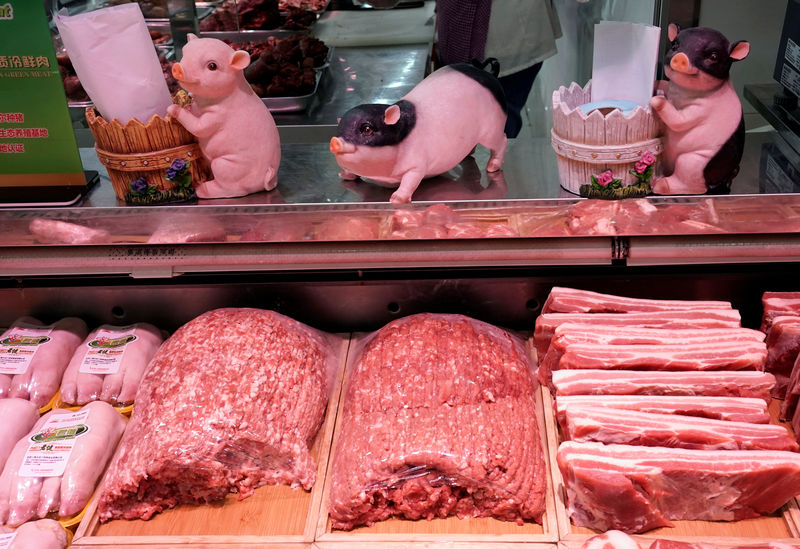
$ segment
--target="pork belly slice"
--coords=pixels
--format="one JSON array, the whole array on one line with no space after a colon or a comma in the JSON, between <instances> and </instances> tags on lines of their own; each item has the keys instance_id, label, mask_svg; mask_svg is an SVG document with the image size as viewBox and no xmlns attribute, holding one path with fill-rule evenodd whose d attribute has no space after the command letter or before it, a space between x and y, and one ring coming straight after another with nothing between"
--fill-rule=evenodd
<instances>
[{"instance_id":1,"label":"pork belly slice","mask_svg":"<svg viewBox=\"0 0 800 549\"><path fill-rule=\"evenodd\" d=\"M593 370L557 370L552 373L552 382L557 398L570 395L652 395L675 396L722 396L756 398L763 399L768 405L771 400L770 392L775 382L774 375L765 372L753 371L664 371L632 370Z\"/></svg>"},{"instance_id":2,"label":"pork belly slice","mask_svg":"<svg viewBox=\"0 0 800 549\"><path fill-rule=\"evenodd\" d=\"M793 366L800 352L800 317L794 316L780 316L775 318L767 334L766 341L768 353L765 365L765 370L776 375L776 385L773 390L773 397L784 398L791 378Z\"/></svg>"},{"instance_id":3,"label":"pork belly slice","mask_svg":"<svg viewBox=\"0 0 800 549\"><path fill-rule=\"evenodd\" d=\"M765 292L762 296L762 320L760 330L767 333L771 327L776 317L785 316L800 316L800 292Z\"/></svg>"},{"instance_id":4,"label":"pork belly slice","mask_svg":"<svg viewBox=\"0 0 800 549\"><path fill-rule=\"evenodd\" d=\"M774 512L800 492L800 454L793 452L761 450L734 450L728 451L698 450L589 443L563 442L557 452L557 463L564 480L568 502L568 512L574 524L599 530L617 529L627 532L644 532L661 526L671 526L671 520L708 520L731 521L757 517Z\"/></svg>"},{"instance_id":5,"label":"pork belly slice","mask_svg":"<svg viewBox=\"0 0 800 549\"><path fill-rule=\"evenodd\" d=\"M542 309L542 313L622 313L683 310L702 309L732 309L731 303L726 301L674 300L668 300L633 298L564 287L553 287Z\"/></svg>"},{"instance_id":6,"label":"pork belly slice","mask_svg":"<svg viewBox=\"0 0 800 549\"><path fill-rule=\"evenodd\" d=\"M790 421L792 420L798 407L798 402L800 402L800 355L798 355L793 366L792 372L787 387L784 399L781 404L780 413L780 419ZM800 432L795 431L800 437Z\"/></svg>"},{"instance_id":7,"label":"pork belly slice","mask_svg":"<svg viewBox=\"0 0 800 549\"><path fill-rule=\"evenodd\" d=\"M754 341L718 342L700 344L672 345L614 345L584 344L580 343L568 345L559 362L559 369L638 369L661 370L754 370L763 371L767 353L766 345L762 342Z\"/></svg>"},{"instance_id":8,"label":"pork belly slice","mask_svg":"<svg viewBox=\"0 0 800 549\"><path fill-rule=\"evenodd\" d=\"M540 359L545 355L557 326L569 322L601 326L618 327L622 330L627 327L669 328L675 329L696 328L735 328L741 326L741 316L737 310L729 309L704 309L697 310L650 312L619 314L615 313L548 313L539 315L535 323L534 338L535 345Z\"/></svg>"},{"instance_id":9,"label":"pork belly slice","mask_svg":"<svg viewBox=\"0 0 800 549\"><path fill-rule=\"evenodd\" d=\"M798 445L782 425L748 423L688 416L662 414L623 409L601 408L588 405L574 405L566 408L564 415L564 426L563 431L565 438L578 442L600 442L606 444L623 444L709 450L769 450L798 451Z\"/></svg>"},{"instance_id":10,"label":"pork belly slice","mask_svg":"<svg viewBox=\"0 0 800 549\"><path fill-rule=\"evenodd\" d=\"M535 404L536 384L522 342L500 329L460 315L417 314L393 322L379 330L366 345L348 373L348 385L343 400L342 421L331 464L330 517L335 529L350 529L396 516L414 520L449 517L492 517L507 521L541 520L546 490L546 472L541 438L537 428Z\"/></svg>"},{"instance_id":11,"label":"pork belly slice","mask_svg":"<svg viewBox=\"0 0 800 549\"><path fill-rule=\"evenodd\" d=\"M769 423L770 417L765 400L755 398L710 396L663 396L641 395L572 395L557 397L555 406L557 419L563 424L565 411L572 406L590 406L596 409L605 408L622 409L661 414L690 416L729 421L764 424Z\"/></svg>"},{"instance_id":12,"label":"pork belly slice","mask_svg":"<svg viewBox=\"0 0 800 549\"><path fill-rule=\"evenodd\" d=\"M764 342L765 336L762 332L745 328L708 328L704 329L690 328L686 329L630 327L622 330L618 327L592 326L585 324L565 323L556 328L544 358L540 360L538 374L540 383L549 385L552 372L558 368L559 361L568 345L580 343L603 345L681 345L706 343L737 342Z\"/></svg>"}]
</instances>

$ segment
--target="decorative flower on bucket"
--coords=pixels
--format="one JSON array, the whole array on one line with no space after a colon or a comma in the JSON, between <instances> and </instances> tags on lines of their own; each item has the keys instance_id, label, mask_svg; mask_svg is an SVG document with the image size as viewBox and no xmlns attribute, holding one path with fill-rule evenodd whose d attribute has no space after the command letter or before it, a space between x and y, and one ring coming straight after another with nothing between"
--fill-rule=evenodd
<instances>
[{"instance_id":1,"label":"decorative flower on bucket","mask_svg":"<svg viewBox=\"0 0 800 549\"><path fill-rule=\"evenodd\" d=\"M640 160L635 163L634 168L630 172L636 179L638 184L649 183L653 173L653 168L655 161L655 157L649 150L641 156Z\"/></svg>"},{"instance_id":2,"label":"decorative flower on bucket","mask_svg":"<svg viewBox=\"0 0 800 549\"><path fill-rule=\"evenodd\" d=\"M599 174L591 176L592 187L596 189L615 189L621 187L622 182L619 178L614 178L611 170L607 170Z\"/></svg>"},{"instance_id":3,"label":"decorative flower on bucket","mask_svg":"<svg viewBox=\"0 0 800 549\"><path fill-rule=\"evenodd\" d=\"M153 195L157 194L158 190L157 186L150 186L144 177L139 177L129 183L130 191L130 195L137 197L143 197L149 195Z\"/></svg>"},{"instance_id":4,"label":"decorative flower on bucket","mask_svg":"<svg viewBox=\"0 0 800 549\"><path fill-rule=\"evenodd\" d=\"M191 185L191 175L188 168L188 164L181 158L176 158L166 170L166 179L174 182L178 187L185 188L189 188Z\"/></svg>"}]
</instances>

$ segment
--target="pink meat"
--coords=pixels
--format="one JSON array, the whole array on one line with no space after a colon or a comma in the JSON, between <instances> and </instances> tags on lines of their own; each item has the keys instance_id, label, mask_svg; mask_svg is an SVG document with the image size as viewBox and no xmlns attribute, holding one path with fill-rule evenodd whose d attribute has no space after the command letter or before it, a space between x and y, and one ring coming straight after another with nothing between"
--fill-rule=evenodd
<instances>
[{"instance_id":1,"label":"pink meat","mask_svg":"<svg viewBox=\"0 0 800 549\"><path fill-rule=\"evenodd\" d=\"M581 200L572 205L569 211L568 227L571 234L583 236L610 235L616 235L614 220L619 210L621 201L611 200Z\"/></svg>"},{"instance_id":2,"label":"pink meat","mask_svg":"<svg viewBox=\"0 0 800 549\"><path fill-rule=\"evenodd\" d=\"M780 414L780 419L785 420L791 420L800 401L800 355L798 355L793 366L790 379L788 381L786 393L781 405Z\"/></svg>"},{"instance_id":3,"label":"pink meat","mask_svg":"<svg viewBox=\"0 0 800 549\"><path fill-rule=\"evenodd\" d=\"M281 220L270 219L260 222L241 235L240 242L278 242L301 241L310 239L309 232L312 227L309 222L296 222Z\"/></svg>"},{"instance_id":4,"label":"pink meat","mask_svg":"<svg viewBox=\"0 0 800 549\"><path fill-rule=\"evenodd\" d=\"M8 549L66 549L68 539L66 531L57 521L50 519L43 519L25 523L16 529L16 535L13 542L9 545Z\"/></svg>"},{"instance_id":5,"label":"pink meat","mask_svg":"<svg viewBox=\"0 0 800 549\"><path fill-rule=\"evenodd\" d=\"M115 331L115 326L103 325L92 331L74 353L62 378L60 391L62 400L66 403L82 405L94 400L101 400L114 404L132 402L145 369L162 342L162 336L158 329L147 323L134 324L133 335L137 338L126 345L121 364L116 374L98 374L80 371L82 363L90 348L89 343L95 340L100 330ZM128 333L130 327L126 326L124 331Z\"/></svg>"},{"instance_id":6,"label":"pink meat","mask_svg":"<svg viewBox=\"0 0 800 549\"><path fill-rule=\"evenodd\" d=\"M625 370L558 370L553 372L552 381L557 397L571 395L643 395L688 396L721 396L759 398L769 404L771 398L770 393L775 381L774 375L765 372L749 371L685 371L681 372Z\"/></svg>"},{"instance_id":7,"label":"pink meat","mask_svg":"<svg viewBox=\"0 0 800 549\"><path fill-rule=\"evenodd\" d=\"M0 425L0 472L3 467L15 444L29 432L39 418L38 406L27 400L16 398L0 399L0 417L2 421Z\"/></svg>"},{"instance_id":8,"label":"pink meat","mask_svg":"<svg viewBox=\"0 0 800 549\"><path fill-rule=\"evenodd\" d=\"M519 236L519 233L513 228L503 224L493 224L486 228L485 236L489 238L517 237Z\"/></svg>"},{"instance_id":9,"label":"pink meat","mask_svg":"<svg viewBox=\"0 0 800 549\"><path fill-rule=\"evenodd\" d=\"M425 223L425 212L416 210L398 209L393 212L391 222L391 231L397 231L420 227Z\"/></svg>"},{"instance_id":10,"label":"pink meat","mask_svg":"<svg viewBox=\"0 0 800 549\"><path fill-rule=\"evenodd\" d=\"M511 521L540 520L544 510L546 474L541 440L535 423L535 383L521 342L498 328L458 315L417 314L395 321L380 329L365 347L351 369L344 401L342 427L333 456L329 511L334 529L347 529L397 516L409 519L488 516Z\"/></svg>"},{"instance_id":11,"label":"pink meat","mask_svg":"<svg viewBox=\"0 0 800 549\"><path fill-rule=\"evenodd\" d=\"M20 469L29 446L29 437L38 432L52 415L72 413L68 410L56 409L43 416L22 440L16 444L0 476L0 524L19 525L38 515L40 519L52 512L57 512L60 518L75 515L88 503L93 491L125 428L125 419L107 403L93 401L83 409L90 411L84 422L90 429L77 438L65 470L61 477L28 477L19 475Z\"/></svg>"},{"instance_id":12,"label":"pink meat","mask_svg":"<svg viewBox=\"0 0 800 549\"><path fill-rule=\"evenodd\" d=\"M467 222L460 222L458 223L450 223L445 226L448 233L448 238L480 238L484 237L484 231L479 227L473 223Z\"/></svg>"},{"instance_id":13,"label":"pink meat","mask_svg":"<svg viewBox=\"0 0 800 549\"><path fill-rule=\"evenodd\" d=\"M678 329L646 328L632 327L622 330L617 327L595 326L567 323L557 327L546 354L541 358L538 373L541 384L549 384L552 372L557 369L561 357L569 345L579 343L605 345L634 345L645 344L682 345L709 342L734 342L741 341L760 342L764 341L764 333L744 328Z\"/></svg>"},{"instance_id":14,"label":"pink meat","mask_svg":"<svg viewBox=\"0 0 800 549\"><path fill-rule=\"evenodd\" d=\"M166 216L147 240L149 244L164 244L206 242L224 242L227 238L226 228L218 221L206 215L184 214Z\"/></svg>"},{"instance_id":15,"label":"pink meat","mask_svg":"<svg viewBox=\"0 0 800 549\"><path fill-rule=\"evenodd\" d=\"M770 418L765 400L754 398L732 397L627 395L574 395L557 397L556 402L556 412L559 423L563 424L565 411L569 407L578 405L595 407L599 409L607 408L632 410L643 412L701 417L729 421L764 424L769 423Z\"/></svg>"},{"instance_id":16,"label":"pink meat","mask_svg":"<svg viewBox=\"0 0 800 549\"><path fill-rule=\"evenodd\" d=\"M642 549L640 545L632 538L623 532L616 530L611 530L602 534L589 538L582 544L580 549Z\"/></svg>"},{"instance_id":17,"label":"pink meat","mask_svg":"<svg viewBox=\"0 0 800 549\"><path fill-rule=\"evenodd\" d=\"M650 545L649 549L720 549L715 545L703 542L687 542L659 539L655 541Z\"/></svg>"},{"instance_id":18,"label":"pink meat","mask_svg":"<svg viewBox=\"0 0 800 549\"><path fill-rule=\"evenodd\" d=\"M378 238L379 234L379 228L377 219L363 217L330 217L320 224L315 233L315 240L341 241L348 240L374 240Z\"/></svg>"},{"instance_id":19,"label":"pink meat","mask_svg":"<svg viewBox=\"0 0 800 549\"><path fill-rule=\"evenodd\" d=\"M332 355L323 336L300 323L272 311L227 308L209 311L181 327L159 349L146 371L138 391L134 413L109 469L99 501L99 514L102 520L117 518L150 518L153 514L182 503L200 504L221 499L231 492L238 492L241 499L251 496L257 487L267 484L290 484L310 490L316 479L316 466L308 449L322 422L329 392L328 365Z\"/></svg>"},{"instance_id":20,"label":"pink meat","mask_svg":"<svg viewBox=\"0 0 800 549\"><path fill-rule=\"evenodd\" d=\"M667 329L704 328L729 328L741 326L741 316L737 310L717 309L691 310L618 314L614 313L548 313L539 315L535 324L534 339L539 357L544 356L548 348L556 327L567 322L599 326L663 328Z\"/></svg>"},{"instance_id":21,"label":"pink meat","mask_svg":"<svg viewBox=\"0 0 800 549\"><path fill-rule=\"evenodd\" d=\"M49 244L83 245L88 244L104 244L111 242L111 236L108 230L102 229L95 229L78 224L50 219L36 218L29 223L29 229L39 242Z\"/></svg>"},{"instance_id":22,"label":"pink meat","mask_svg":"<svg viewBox=\"0 0 800 549\"><path fill-rule=\"evenodd\" d=\"M763 371L767 353L766 345L762 342L750 341L741 342L718 342L701 344L673 345L606 345L577 343L568 346L559 361L559 369L640 369L663 370L742 370L749 369Z\"/></svg>"},{"instance_id":23,"label":"pink meat","mask_svg":"<svg viewBox=\"0 0 800 549\"><path fill-rule=\"evenodd\" d=\"M444 226L436 225L424 225L419 227L415 227L403 230L395 231L391 234L391 239L437 239L446 238L448 235L448 231Z\"/></svg>"},{"instance_id":24,"label":"pink meat","mask_svg":"<svg viewBox=\"0 0 800 549\"><path fill-rule=\"evenodd\" d=\"M726 301L661 300L651 299L631 298L564 287L553 287L542 309L542 313L622 313L685 310L732 309L731 303Z\"/></svg>"},{"instance_id":25,"label":"pink meat","mask_svg":"<svg viewBox=\"0 0 800 549\"><path fill-rule=\"evenodd\" d=\"M63 373L66 368L73 353L87 333L87 326L81 319L73 317L67 317L51 325L50 340L40 345L25 373L19 374L13 376L8 396L30 400L38 407L42 407L47 404L58 391Z\"/></svg>"},{"instance_id":26,"label":"pink meat","mask_svg":"<svg viewBox=\"0 0 800 549\"><path fill-rule=\"evenodd\" d=\"M766 341L768 352L765 370L776 375L776 385L773 391L773 395L780 399L785 396L795 361L800 351L800 317L794 316L780 316L772 318L772 324L767 333Z\"/></svg>"},{"instance_id":27,"label":"pink meat","mask_svg":"<svg viewBox=\"0 0 800 549\"><path fill-rule=\"evenodd\" d=\"M574 524L600 530L617 529L627 532L642 532L658 527L671 525L671 520L707 520L732 521L756 517L774 512L800 492L800 455L793 452L758 450L741 450L719 451L563 442L557 452L557 462L565 484L569 514Z\"/></svg>"},{"instance_id":28,"label":"pink meat","mask_svg":"<svg viewBox=\"0 0 800 549\"><path fill-rule=\"evenodd\" d=\"M771 450L798 451L798 445L783 426L770 424L757 424L686 416L662 414L610 408L600 408L584 405L573 405L565 409L563 432L566 439L578 442L600 442L606 444L624 444L710 450Z\"/></svg>"},{"instance_id":29,"label":"pink meat","mask_svg":"<svg viewBox=\"0 0 800 549\"><path fill-rule=\"evenodd\" d=\"M800 292L765 292L762 296L762 306L763 310L762 314L761 331L768 333L775 318L781 316L800 316Z\"/></svg>"},{"instance_id":30,"label":"pink meat","mask_svg":"<svg viewBox=\"0 0 800 549\"><path fill-rule=\"evenodd\" d=\"M424 224L429 225L446 225L461 222L461 215L445 204L441 203L437 203L425 209L424 214Z\"/></svg>"}]
</instances>

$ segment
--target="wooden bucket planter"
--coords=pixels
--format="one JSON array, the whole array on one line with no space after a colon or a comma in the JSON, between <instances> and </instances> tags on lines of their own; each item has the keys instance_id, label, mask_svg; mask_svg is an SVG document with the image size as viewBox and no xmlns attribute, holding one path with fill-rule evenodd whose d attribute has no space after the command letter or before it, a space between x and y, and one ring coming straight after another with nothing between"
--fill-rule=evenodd
<instances>
[{"instance_id":1,"label":"wooden bucket planter","mask_svg":"<svg viewBox=\"0 0 800 549\"><path fill-rule=\"evenodd\" d=\"M105 121L92 106L86 108L85 116L96 143L95 148L100 162L106 167L117 197L124 200L131 189L130 184L142 177L149 187L153 186L161 193L175 189L176 183L166 178L166 171L176 159L183 159L189 167L192 189L212 177L210 166L201 151L195 137L174 119L154 115L146 124L134 118L123 125L119 120Z\"/></svg>"},{"instance_id":2,"label":"wooden bucket planter","mask_svg":"<svg viewBox=\"0 0 800 549\"><path fill-rule=\"evenodd\" d=\"M622 186L628 186L637 182L635 177L629 173L645 152L651 152L656 158L655 172L657 170L658 158L664 149L659 136L660 124L650 109L638 106L627 114L616 108L607 113L596 109L587 114L577 107L591 102L591 81L583 88L573 82L569 88L562 86L554 92L552 97L553 127L551 134L551 142L558 159L560 186L573 193L579 194L581 185L590 184L592 177L610 169L615 179L620 179Z\"/></svg>"}]
</instances>

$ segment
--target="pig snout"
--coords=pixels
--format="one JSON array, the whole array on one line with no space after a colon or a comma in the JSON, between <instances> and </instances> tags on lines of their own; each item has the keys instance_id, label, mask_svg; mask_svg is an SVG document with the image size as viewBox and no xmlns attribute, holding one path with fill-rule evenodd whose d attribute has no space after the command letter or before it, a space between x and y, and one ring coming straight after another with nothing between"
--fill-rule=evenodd
<instances>
[{"instance_id":1,"label":"pig snout","mask_svg":"<svg viewBox=\"0 0 800 549\"><path fill-rule=\"evenodd\" d=\"M678 72L686 74L695 74L699 72L697 68L692 66L691 62L686 54L681 52L673 56L669 64L670 68Z\"/></svg>"},{"instance_id":2,"label":"pig snout","mask_svg":"<svg viewBox=\"0 0 800 549\"><path fill-rule=\"evenodd\" d=\"M330 150L333 154L337 154L350 153L355 152L356 148L355 145L337 137L332 137L330 143Z\"/></svg>"}]
</instances>

